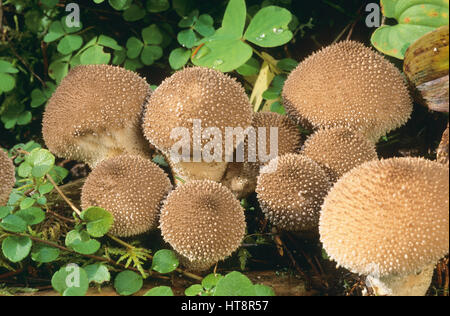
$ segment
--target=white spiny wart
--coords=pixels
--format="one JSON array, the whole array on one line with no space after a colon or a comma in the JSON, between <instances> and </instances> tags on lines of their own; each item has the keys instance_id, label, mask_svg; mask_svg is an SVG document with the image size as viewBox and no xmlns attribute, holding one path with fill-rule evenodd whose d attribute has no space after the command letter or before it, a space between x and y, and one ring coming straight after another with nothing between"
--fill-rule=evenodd
<instances>
[{"instance_id":1,"label":"white spiny wart","mask_svg":"<svg viewBox=\"0 0 450 316\"><path fill-rule=\"evenodd\" d=\"M326 172L332 182L336 182L341 176L355 167L365 162L377 159L377 154L375 144L357 133L341 127L334 128L326 128L318 130L307 139L300 153L310 158L320 165Z\"/></svg>"},{"instance_id":2,"label":"white spiny wart","mask_svg":"<svg viewBox=\"0 0 450 316\"><path fill-rule=\"evenodd\" d=\"M412 111L412 102L402 74L393 64L372 49L354 41L344 41L324 48L305 59L289 76L285 83L283 90L283 100L287 113L301 123L308 123L314 128L342 126L360 132L366 137L375 142L382 136L406 123Z\"/></svg>"},{"instance_id":3,"label":"white spiny wart","mask_svg":"<svg viewBox=\"0 0 450 316\"><path fill-rule=\"evenodd\" d=\"M89 175L82 189L81 202L83 209L93 206L101 207L112 213L114 217L114 224L109 233L121 237L127 237L141 234L158 227L158 216L164 199L172 188L169 178L164 171L151 161L140 156L122 155L104 160Z\"/></svg>"},{"instance_id":4,"label":"white spiny wart","mask_svg":"<svg viewBox=\"0 0 450 316\"><path fill-rule=\"evenodd\" d=\"M125 153L135 155L148 156L150 152L150 147L142 134L141 123L144 104L151 94L151 90L146 80L135 73L119 67L104 65L84 65L73 68L61 82L49 101L43 117L43 136L48 149L58 156L67 159L82 161L94 167L103 159Z\"/></svg>"},{"instance_id":5,"label":"white spiny wart","mask_svg":"<svg viewBox=\"0 0 450 316\"><path fill-rule=\"evenodd\" d=\"M4 151L0 147L0 206L4 206L8 202L10 193L12 192L13 187L15 183L15 169L14 165L12 161Z\"/></svg>"},{"instance_id":6,"label":"white spiny wart","mask_svg":"<svg viewBox=\"0 0 450 316\"><path fill-rule=\"evenodd\" d=\"M326 198L322 208L320 222L320 237L327 254L340 265L355 273L366 275L377 293L381 295L424 295L430 285L434 267L438 260L448 254L449 248L449 169L444 165L421 158L393 158L380 161L376 160L362 164L344 175L334 186Z\"/></svg>"},{"instance_id":7,"label":"white spiny wart","mask_svg":"<svg viewBox=\"0 0 450 316\"><path fill-rule=\"evenodd\" d=\"M291 231L316 231L318 226L320 208L324 198L330 186L329 180L325 172L319 165L309 158L299 154L288 154L274 159L262 168L258 179L256 191L258 200L265 215L272 224L284 230Z\"/></svg>"},{"instance_id":8,"label":"white spiny wart","mask_svg":"<svg viewBox=\"0 0 450 316\"><path fill-rule=\"evenodd\" d=\"M184 265L188 268L195 271L203 271L229 256L240 246L245 234L246 225L243 207L231 192L219 183L208 180L195 180L179 186L170 193L164 204L160 218L160 227L165 241L169 243L180 256Z\"/></svg>"},{"instance_id":9,"label":"white spiny wart","mask_svg":"<svg viewBox=\"0 0 450 316\"><path fill-rule=\"evenodd\" d=\"M154 91L147 104L145 112L143 125L144 133L149 142L161 151L170 159L170 151L172 147L179 139L171 139L171 132L176 128L187 128L190 133L190 144L194 146L193 135L193 120L201 120L202 130L212 127L218 128L222 134L223 145L225 142L225 127L233 128L240 127L244 129L251 126L252 118L252 112L251 105L242 85L233 78L216 70L198 67L191 67L177 72L166 80ZM225 150L223 150L222 162L205 163L201 162L183 162L171 165L177 175L186 181L191 180L211 179L217 181L221 180L227 166L225 162ZM203 139L201 146L205 145L210 139Z\"/></svg>"}]
</instances>

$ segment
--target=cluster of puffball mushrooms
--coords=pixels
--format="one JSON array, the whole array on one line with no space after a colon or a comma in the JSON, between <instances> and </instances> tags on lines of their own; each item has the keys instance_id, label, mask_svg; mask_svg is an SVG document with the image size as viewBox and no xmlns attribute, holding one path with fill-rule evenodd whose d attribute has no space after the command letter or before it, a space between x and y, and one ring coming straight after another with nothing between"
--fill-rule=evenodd
<instances>
[{"instance_id":1,"label":"cluster of puffball mushrooms","mask_svg":"<svg viewBox=\"0 0 450 316\"><path fill-rule=\"evenodd\" d=\"M271 224L281 230L297 232L318 232L324 248L332 260L353 272L367 276L368 283L378 295L425 295L430 283L435 264L449 252L449 166L420 158L393 158L379 161L375 146L378 139L407 122L412 112L412 102L400 71L382 56L359 42L343 41L320 50L304 60L287 78L282 97L288 116L272 113L255 113L241 84L229 76L212 69L194 67L175 72L153 92L144 78L122 68L105 65L77 66L64 78L47 104L43 122L43 136L48 149L59 157L85 162L93 169L82 188L81 203L83 208L98 206L111 211L115 220L110 233L120 237L129 237L159 228L165 241L171 245L186 268L204 272L239 249L246 232L245 214L239 200L255 191L263 213ZM182 162L171 159L170 150L177 140L170 137L172 129L182 127L192 130L195 119L201 120L203 128L216 127L224 133L226 127L278 127L278 156L269 162L205 162ZM2 173L0 188L4 193L3 183L10 187L14 184L10 166L0 154ZM164 155L172 173L172 179L150 159L155 152ZM299 125L314 131L305 141L299 130ZM0 204L4 203L8 195L1 193Z\"/></svg>"}]
</instances>

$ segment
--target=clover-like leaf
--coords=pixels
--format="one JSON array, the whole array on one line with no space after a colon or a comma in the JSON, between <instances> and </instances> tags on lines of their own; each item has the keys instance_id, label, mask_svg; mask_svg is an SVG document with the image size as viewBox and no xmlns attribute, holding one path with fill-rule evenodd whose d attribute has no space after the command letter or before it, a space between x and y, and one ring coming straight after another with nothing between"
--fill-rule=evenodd
<instances>
[{"instance_id":1,"label":"clover-like leaf","mask_svg":"<svg viewBox=\"0 0 450 316\"><path fill-rule=\"evenodd\" d=\"M87 222L86 226L88 234L94 237L103 237L109 230L114 222L114 218L112 214L102 208L98 207L90 207L81 213L81 218Z\"/></svg>"},{"instance_id":2,"label":"clover-like leaf","mask_svg":"<svg viewBox=\"0 0 450 316\"><path fill-rule=\"evenodd\" d=\"M53 276L51 282L53 288L63 296L83 296L87 293L89 286L89 282L86 271L74 264L69 264L56 272Z\"/></svg>"},{"instance_id":3,"label":"clover-like leaf","mask_svg":"<svg viewBox=\"0 0 450 316\"><path fill-rule=\"evenodd\" d=\"M12 262L19 262L27 257L31 250L32 242L30 238L25 236L26 237L14 236L10 236L5 238L2 243L2 247L3 255L7 258Z\"/></svg>"},{"instance_id":4,"label":"clover-like leaf","mask_svg":"<svg viewBox=\"0 0 450 316\"><path fill-rule=\"evenodd\" d=\"M41 263L49 263L54 261L58 259L60 253L59 249L46 245L42 244L38 244L33 247L31 254L32 260Z\"/></svg>"},{"instance_id":5,"label":"clover-like leaf","mask_svg":"<svg viewBox=\"0 0 450 316\"><path fill-rule=\"evenodd\" d=\"M158 286L160 287L155 287L150 290L143 295L145 296L174 296L174 294L171 288L167 286Z\"/></svg>"},{"instance_id":6,"label":"clover-like leaf","mask_svg":"<svg viewBox=\"0 0 450 316\"><path fill-rule=\"evenodd\" d=\"M156 252L154 255L152 263L152 269L160 273L169 273L175 270L178 266L179 265L179 261L175 253L171 250L164 249Z\"/></svg>"},{"instance_id":7,"label":"clover-like leaf","mask_svg":"<svg viewBox=\"0 0 450 316\"><path fill-rule=\"evenodd\" d=\"M114 281L114 288L116 289L117 293L124 296L128 296L136 293L142 288L143 284L143 280L142 276L132 271L123 271L117 275Z\"/></svg>"}]
</instances>

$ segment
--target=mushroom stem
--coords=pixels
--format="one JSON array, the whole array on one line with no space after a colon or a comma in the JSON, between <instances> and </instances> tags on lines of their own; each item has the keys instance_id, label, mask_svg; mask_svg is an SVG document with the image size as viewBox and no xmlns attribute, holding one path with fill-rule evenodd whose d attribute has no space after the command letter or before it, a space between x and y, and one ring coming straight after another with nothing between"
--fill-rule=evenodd
<instances>
[{"instance_id":1,"label":"mushroom stem","mask_svg":"<svg viewBox=\"0 0 450 316\"><path fill-rule=\"evenodd\" d=\"M185 182L193 180L210 180L220 182L224 175L227 168L228 162L213 162L209 163L203 162L181 162L175 163L172 161L169 162L175 175L184 180ZM180 184L178 179L176 180L177 184Z\"/></svg>"},{"instance_id":2,"label":"mushroom stem","mask_svg":"<svg viewBox=\"0 0 450 316\"><path fill-rule=\"evenodd\" d=\"M377 296L425 296L426 293L432 281L433 272L434 272L435 265L434 263L427 266L418 273L406 275L405 276L393 275L377 278L379 277L369 276L367 277L368 285L371 286Z\"/></svg>"}]
</instances>

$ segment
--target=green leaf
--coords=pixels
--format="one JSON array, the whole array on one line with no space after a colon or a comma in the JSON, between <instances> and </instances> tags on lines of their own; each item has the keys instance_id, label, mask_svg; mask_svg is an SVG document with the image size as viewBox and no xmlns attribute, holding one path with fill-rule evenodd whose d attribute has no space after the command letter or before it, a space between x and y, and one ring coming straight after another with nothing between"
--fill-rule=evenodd
<instances>
[{"instance_id":1,"label":"green leaf","mask_svg":"<svg viewBox=\"0 0 450 316\"><path fill-rule=\"evenodd\" d=\"M236 69L236 70L240 75L245 76L251 76L256 75L258 74L260 69L260 65L259 61L255 58L252 57L243 65Z\"/></svg>"},{"instance_id":2,"label":"green leaf","mask_svg":"<svg viewBox=\"0 0 450 316\"><path fill-rule=\"evenodd\" d=\"M48 150L42 149L35 149L26 157L26 161L32 166L32 173L33 177L40 178L45 176L53 167L55 162L55 158Z\"/></svg>"},{"instance_id":3,"label":"green leaf","mask_svg":"<svg viewBox=\"0 0 450 316\"><path fill-rule=\"evenodd\" d=\"M105 282L109 282L111 277L107 267L105 265L101 264L92 264L85 267L84 268L87 274L89 281L90 282L94 282L98 284L101 284Z\"/></svg>"},{"instance_id":4,"label":"green leaf","mask_svg":"<svg viewBox=\"0 0 450 316\"><path fill-rule=\"evenodd\" d=\"M2 219L2 220L0 224L0 227L7 231L17 233L22 233L26 231L27 227L27 223L20 217L13 214L11 214Z\"/></svg>"},{"instance_id":5,"label":"green leaf","mask_svg":"<svg viewBox=\"0 0 450 316\"><path fill-rule=\"evenodd\" d=\"M45 212L41 209L37 207L31 207L29 208L20 210L15 213L15 215L23 219L27 224L28 225L35 225L40 223L45 220Z\"/></svg>"},{"instance_id":6,"label":"green leaf","mask_svg":"<svg viewBox=\"0 0 450 316\"><path fill-rule=\"evenodd\" d=\"M256 292L255 288L251 281L244 275L239 272L235 271L228 274L224 277L218 281L214 294L214 296L255 296Z\"/></svg>"},{"instance_id":7,"label":"green leaf","mask_svg":"<svg viewBox=\"0 0 450 316\"><path fill-rule=\"evenodd\" d=\"M31 166L28 162L24 162L20 164L17 170L19 176L23 178L28 178L31 174L32 168L32 164Z\"/></svg>"},{"instance_id":8,"label":"green leaf","mask_svg":"<svg viewBox=\"0 0 450 316\"><path fill-rule=\"evenodd\" d=\"M269 88L269 89L265 91L262 95L263 98L267 100L271 100L278 99L280 96L280 92L273 88Z\"/></svg>"},{"instance_id":9,"label":"green leaf","mask_svg":"<svg viewBox=\"0 0 450 316\"><path fill-rule=\"evenodd\" d=\"M171 250L164 249L156 252L154 255L152 263L152 270L154 270L158 272L163 274L172 272L173 271L178 267L179 263L179 261L175 253Z\"/></svg>"},{"instance_id":10,"label":"green leaf","mask_svg":"<svg viewBox=\"0 0 450 316\"><path fill-rule=\"evenodd\" d=\"M163 54L163 51L161 47L152 45L150 46L145 46L142 51L141 56L141 60L145 66L146 64L147 66L152 64L157 60L161 58Z\"/></svg>"},{"instance_id":11,"label":"green leaf","mask_svg":"<svg viewBox=\"0 0 450 316\"><path fill-rule=\"evenodd\" d=\"M0 59L0 73L18 73L18 70L10 63L4 60Z\"/></svg>"},{"instance_id":12,"label":"green leaf","mask_svg":"<svg viewBox=\"0 0 450 316\"><path fill-rule=\"evenodd\" d=\"M41 195L44 195L50 192L54 189L54 186L49 182L48 182L39 186L38 190Z\"/></svg>"},{"instance_id":13,"label":"green leaf","mask_svg":"<svg viewBox=\"0 0 450 316\"><path fill-rule=\"evenodd\" d=\"M46 102L47 100L47 98L42 90L38 89L34 89L31 93L31 106L32 108L36 108L40 106Z\"/></svg>"},{"instance_id":14,"label":"green leaf","mask_svg":"<svg viewBox=\"0 0 450 316\"><path fill-rule=\"evenodd\" d=\"M32 260L41 263L49 263L57 260L59 256L60 253L59 249L42 244L38 244L33 247L31 254Z\"/></svg>"},{"instance_id":15,"label":"green leaf","mask_svg":"<svg viewBox=\"0 0 450 316\"><path fill-rule=\"evenodd\" d=\"M148 27L144 28L142 31L142 37L145 44L150 45L159 45L161 44L163 40L163 36L158 27L156 24L153 24Z\"/></svg>"},{"instance_id":16,"label":"green leaf","mask_svg":"<svg viewBox=\"0 0 450 316\"><path fill-rule=\"evenodd\" d=\"M53 8L58 4L58 0L41 0L41 2L44 6L44 7L49 9Z\"/></svg>"},{"instance_id":17,"label":"green leaf","mask_svg":"<svg viewBox=\"0 0 450 316\"><path fill-rule=\"evenodd\" d=\"M16 81L15 82L15 78L8 74L4 73L0 73L0 94L4 92L8 92L14 89Z\"/></svg>"},{"instance_id":18,"label":"green leaf","mask_svg":"<svg viewBox=\"0 0 450 316\"><path fill-rule=\"evenodd\" d=\"M188 15L183 17L178 24L179 27L182 28L189 28L193 26L196 22L198 18L199 11L198 10L194 10Z\"/></svg>"},{"instance_id":19,"label":"green leaf","mask_svg":"<svg viewBox=\"0 0 450 316\"><path fill-rule=\"evenodd\" d=\"M132 271L127 271L120 272L116 277L114 283L114 287L119 294L124 296L128 296L136 293L141 289L143 285L143 281L142 276Z\"/></svg>"},{"instance_id":20,"label":"green leaf","mask_svg":"<svg viewBox=\"0 0 450 316\"><path fill-rule=\"evenodd\" d=\"M210 290L217 286L217 283L224 277L220 274L215 274L214 273L207 275L202 281L202 285L206 290Z\"/></svg>"},{"instance_id":21,"label":"green leaf","mask_svg":"<svg viewBox=\"0 0 450 316\"><path fill-rule=\"evenodd\" d=\"M125 12L124 10L123 16L126 21L133 22L137 21L145 17L145 12L143 8L135 4L132 4Z\"/></svg>"},{"instance_id":22,"label":"green leaf","mask_svg":"<svg viewBox=\"0 0 450 316\"><path fill-rule=\"evenodd\" d=\"M379 28L372 34L371 41L373 46L383 53L400 59L404 59L404 53L409 46L418 39L427 33L439 27L449 23L449 4L447 0L382 0L383 13L386 17L396 19L399 24L393 25L384 25Z\"/></svg>"},{"instance_id":23,"label":"green leaf","mask_svg":"<svg viewBox=\"0 0 450 316\"><path fill-rule=\"evenodd\" d=\"M177 38L178 42L184 47L188 48L189 49L193 47L194 46L197 39L195 34L193 30L191 29L186 29L188 30L184 30L178 33Z\"/></svg>"},{"instance_id":24,"label":"green leaf","mask_svg":"<svg viewBox=\"0 0 450 316\"><path fill-rule=\"evenodd\" d=\"M277 67L281 70L286 72L290 72L296 68L298 66L298 62L296 60L288 58L286 58L281 60L277 63Z\"/></svg>"},{"instance_id":25,"label":"green leaf","mask_svg":"<svg viewBox=\"0 0 450 316\"><path fill-rule=\"evenodd\" d=\"M275 296L275 294L272 288L268 286L260 284L256 284L255 286L254 284L255 294L257 296Z\"/></svg>"},{"instance_id":26,"label":"green leaf","mask_svg":"<svg viewBox=\"0 0 450 316\"><path fill-rule=\"evenodd\" d=\"M215 31L215 30L213 26L214 22L213 18L210 15L206 14L202 14L204 15L200 15L194 27L195 31L196 31L201 35L205 37L208 37L214 35Z\"/></svg>"},{"instance_id":27,"label":"green leaf","mask_svg":"<svg viewBox=\"0 0 450 316\"><path fill-rule=\"evenodd\" d=\"M124 64L124 68L128 70L135 71L143 67L143 65L140 60L141 59L127 59Z\"/></svg>"},{"instance_id":28,"label":"green leaf","mask_svg":"<svg viewBox=\"0 0 450 316\"><path fill-rule=\"evenodd\" d=\"M132 59L137 58L140 54L144 46L144 44L138 38L134 37L130 37L127 41L126 45L127 51L127 57Z\"/></svg>"},{"instance_id":29,"label":"green leaf","mask_svg":"<svg viewBox=\"0 0 450 316\"><path fill-rule=\"evenodd\" d=\"M83 52L80 57L80 60L83 65L90 64L108 64L111 58L111 56L109 53L105 53L102 46L98 45L93 45L95 46L90 47Z\"/></svg>"},{"instance_id":30,"label":"green leaf","mask_svg":"<svg viewBox=\"0 0 450 316\"><path fill-rule=\"evenodd\" d=\"M77 35L66 35L68 36L64 36L58 44L57 49L61 54L66 55L70 54L75 51L79 49L82 45L83 44L83 40L81 36Z\"/></svg>"},{"instance_id":31,"label":"green leaf","mask_svg":"<svg viewBox=\"0 0 450 316\"><path fill-rule=\"evenodd\" d=\"M290 31L288 26L292 18L291 12L283 8L275 6L269 6L262 9L255 15L245 33L244 38L249 41L261 47L274 47L283 45L289 42L293 37L293 33Z\"/></svg>"},{"instance_id":32,"label":"green leaf","mask_svg":"<svg viewBox=\"0 0 450 316\"><path fill-rule=\"evenodd\" d=\"M87 221L87 226L86 224L87 232L93 237L103 237L109 230L114 222L114 218L112 214L102 208L96 207L90 207L81 213L81 218L85 221Z\"/></svg>"},{"instance_id":33,"label":"green leaf","mask_svg":"<svg viewBox=\"0 0 450 316\"><path fill-rule=\"evenodd\" d=\"M171 53L169 57L169 63L172 69L177 70L182 68L188 62L191 55L190 51L183 48L175 48Z\"/></svg>"},{"instance_id":34,"label":"green leaf","mask_svg":"<svg viewBox=\"0 0 450 316\"><path fill-rule=\"evenodd\" d=\"M81 21L79 21L79 25L77 26L73 25L73 23L68 23L67 19L69 19L70 22L72 22L73 18L72 16L65 16L61 18L61 23L65 33L68 34L70 34L78 32L82 30L83 26Z\"/></svg>"},{"instance_id":35,"label":"green leaf","mask_svg":"<svg viewBox=\"0 0 450 316\"><path fill-rule=\"evenodd\" d=\"M199 284L195 284L189 287L185 290L185 295L188 296L200 296L204 291L203 286Z\"/></svg>"},{"instance_id":36,"label":"green leaf","mask_svg":"<svg viewBox=\"0 0 450 316\"><path fill-rule=\"evenodd\" d=\"M271 104L270 108L271 112L273 112L278 113L283 115L287 113L286 112L283 106L280 102L275 102Z\"/></svg>"},{"instance_id":37,"label":"green leaf","mask_svg":"<svg viewBox=\"0 0 450 316\"><path fill-rule=\"evenodd\" d=\"M114 50L121 50L122 48L117 42L116 40L108 36L104 35L100 35L98 38L98 40L97 44L110 48Z\"/></svg>"},{"instance_id":38,"label":"green leaf","mask_svg":"<svg viewBox=\"0 0 450 316\"><path fill-rule=\"evenodd\" d=\"M183 17L187 15L192 10L194 5L195 5L195 1L189 0L173 0L172 3L173 8L179 16Z\"/></svg>"},{"instance_id":39,"label":"green leaf","mask_svg":"<svg viewBox=\"0 0 450 316\"><path fill-rule=\"evenodd\" d=\"M89 282L86 271L74 264L70 264L62 268L53 275L51 282L54 289L62 295L67 296L83 296L87 293L89 286Z\"/></svg>"},{"instance_id":40,"label":"green leaf","mask_svg":"<svg viewBox=\"0 0 450 316\"><path fill-rule=\"evenodd\" d=\"M153 288L143 295L144 296L174 296L174 294L171 288L167 286L158 286L160 287L155 287Z\"/></svg>"},{"instance_id":41,"label":"green leaf","mask_svg":"<svg viewBox=\"0 0 450 316\"><path fill-rule=\"evenodd\" d=\"M30 238L26 237L12 236L8 236L10 237L5 238L2 243L2 247L3 255L7 258L12 262L19 262L28 256L31 250L32 242Z\"/></svg>"},{"instance_id":42,"label":"green leaf","mask_svg":"<svg viewBox=\"0 0 450 316\"><path fill-rule=\"evenodd\" d=\"M66 246L71 248L78 253L83 254L89 255L97 252L101 245L98 241L90 238L88 232L84 231L79 232L75 230L71 230L66 236L65 242Z\"/></svg>"},{"instance_id":43,"label":"green leaf","mask_svg":"<svg viewBox=\"0 0 450 316\"><path fill-rule=\"evenodd\" d=\"M50 78L54 79L58 84L67 74L69 70L69 63L65 60L60 59L53 62L49 65L49 69L48 71Z\"/></svg>"},{"instance_id":44,"label":"green leaf","mask_svg":"<svg viewBox=\"0 0 450 316\"><path fill-rule=\"evenodd\" d=\"M147 10L152 13L156 13L165 11L170 8L170 4L168 0L147 0Z\"/></svg>"},{"instance_id":45,"label":"green leaf","mask_svg":"<svg viewBox=\"0 0 450 316\"><path fill-rule=\"evenodd\" d=\"M59 39L64 36L65 33L63 27L62 23L59 21L54 21L50 26L48 33L45 36L43 40L48 43L55 41Z\"/></svg>"},{"instance_id":46,"label":"green leaf","mask_svg":"<svg viewBox=\"0 0 450 316\"><path fill-rule=\"evenodd\" d=\"M245 0L230 0L225 12L224 17L222 23L222 32L235 39L241 38L243 34L246 20L246 7Z\"/></svg>"},{"instance_id":47,"label":"green leaf","mask_svg":"<svg viewBox=\"0 0 450 316\"><path fill-rule=\"evenodd\" d=\"M10 206L1 206L0 209L0 219L2 219L11 214L11 213L14 209L16 207Z\"/></svg>"},{"instance_id":48,"label":"green leaf","mask_svg":"<svg viewBox=\"0 0 450 316\"><path fill-rule=\"evenodd\" d=\"M125 10L131 5L132 1L133 0L108 0L109 4L116 10L120 10L119 11Z\"/></svg>"},{"instance_id":49,"label":"green leaf","mask_svg":"<svg viewBox=\"0 0 450 316\"><path fill-rule=\"evenodd\" d=\"M32 113L29 111L25 111L21 113L20 113L18 117L17 118L17 124L22 126L30 123L32 119Z\"/></svg>"}]
</instances>

